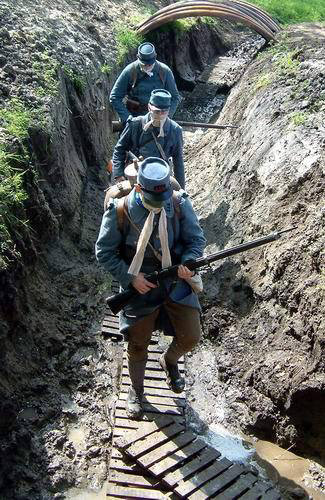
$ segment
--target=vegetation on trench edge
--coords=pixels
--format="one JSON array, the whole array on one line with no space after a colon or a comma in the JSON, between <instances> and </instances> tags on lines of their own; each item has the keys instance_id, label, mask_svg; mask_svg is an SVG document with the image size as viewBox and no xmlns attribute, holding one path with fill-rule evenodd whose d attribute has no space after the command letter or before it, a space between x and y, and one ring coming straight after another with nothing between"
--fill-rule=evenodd
<instances>
[{"instance_id":1,"label":"vegetation on trench edge","mask_svg":"<svg viewBox=\"0 0 325 500\"><path fill-rule=\"evenodd\" d=\"M320 22L325 21L325 5L324 0L310 0L306 1L300 0L248 0L250 4L254 4L267 12L273 17L283 24L293 24L303 22Z\"/></svg>"},{"instance_id":2,"label":"vegetation on trench edge","mask_svg":"<svg viewBox=\"0 0 325 500\"><path fill-rule=\"evenodd\" d=\"M28 164L29 156L26 148L22 146L22 152L18 154L9 151L7 145L12 137L20 140L20 146L23 140L27 138L28 134L28 128L31 122L32 115L18 99L12 99L6 108L0 109L0 123L3 133L0 142L0 271L6 269L10 261L10 257L19 257L13 237L18 237L22 229L27 227L28 223L24 216L23 202L28 198L27 193L24 188L24 174Z\"/></svg>"}]
</instances>

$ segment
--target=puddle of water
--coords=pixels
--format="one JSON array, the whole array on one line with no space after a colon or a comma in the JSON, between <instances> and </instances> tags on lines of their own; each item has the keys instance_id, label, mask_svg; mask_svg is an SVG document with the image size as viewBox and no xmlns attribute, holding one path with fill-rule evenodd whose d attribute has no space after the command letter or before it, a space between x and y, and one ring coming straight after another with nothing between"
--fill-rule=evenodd
<instances>
[{"instance_id":1,"label":"puddle of water","mask_svg":"<svg viewBox=\"0 0 325 500\"><path fill-rule=\"evenodd\" d=\"M69 431L67 436L69 440L73 443L75 449L78 451L85 449L87 442L87 437L86 433L84 429L80 427L71 427Z\"/></svg>"},{"instance_id":2,"label":"puddle of water","mask_svg":"<svg viewBox=\"0 0 325 500\"><path fill-rule=\"evenodd\" d=\"M209 429L205 435L201 436L205 441L220 452L222 457L225 457L233 462L248 463L254 454L255 450L244 444L243 440L239 437L231 434L220 424L214 423L210 425Z\"/></svg>"},{"instance_id":3,"label":"puddle of water","mask_svg":"<svg viewBox=\"0 0 325 500\"><path fill-rule=\"evenodd\" d=\"M35 420L38 416L37 410L34 408L27 408L20 411L19 416L20 419L33 420Z\"/></svg>"},{"instance_id":4,"label":"puddle of water","mask_svg":"<svg viewBox=\"0 0 325 500\"><path fill-rule=\"evenodd\" d=\"M225 457L230 460L239 463L254 465L259 470L260 476L270 480L284 488L291 490L300 487L314 500L325 500L325 490L319 489L319 483L314 489L313 478L309 471L311 462L270 442L259 440L253 442L251 438L246 436L237 436L229 433L225 427L218 423L212 423L206 433L200 437L221 453L221 457Z\"/></svg>"},{"instance_id":5,"label":"puddle of water","mask_svg":"<svg viewBox=\"0 0 325 500\"><path fill-rule=\"evenodd\" d=\"M64 493L66 494L65 498L69 500L104 500L107 498L106 493L106 485L104 485L104 486L101 490L96 492L85 489L80 489L74 488Z\"/></svg>"},{"instance_id":6,"label":"puddle of water","mask_svg":"<svg viewBox=\"0 0 325 500\"><path fill-rule=\"evenodd\" d=\"M279 480L282 485L292 487L292 482L299 486L307 492L313 500L325 500L325 491L316 490L307 484L312 484L312 479L308 473L311 463L310 461L301 457L270 442L259 440L254 443L256 450L256 456L254 457L257 461L267 472L269 477L275 482ZM306 481L303 480L305 476Z\"/></svg>"}]
</instances>

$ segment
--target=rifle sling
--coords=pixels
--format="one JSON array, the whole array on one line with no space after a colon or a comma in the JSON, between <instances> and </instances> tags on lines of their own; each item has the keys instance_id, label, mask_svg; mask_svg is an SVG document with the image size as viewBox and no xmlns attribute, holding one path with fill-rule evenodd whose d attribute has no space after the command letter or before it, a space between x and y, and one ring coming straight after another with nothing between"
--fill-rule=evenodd
<instances>
[{"instance_id":1,"label":"rifle sling","mask_svg":"<svg viewBox=\"0 0 325 500\"><path fill-rule=\"evenodd\" d=\"M131 219L128 212L127 203L128 196L125 196L123 199L119 200L118 206L117 207L117 211L118 227L123 229L124 225L124 214L128 220L130 224L136 231L140 236L141 232L140 230L137 226ZM148 246L152 251L155 256L158 260L160 262L162 261L162 257L160 253L152 246L150 242L148 242Z\"/></svg>"},{"instance_id":2,"label":"rifle sling","mask_svg":"<svg viewBox=\"0 0 325 500\"><path fill-rule=\"evenodd\" d=\"M153 138L160 153L164 161L166 161L168 164L168 160L164 151L161 145L158 141L153 131L151 129L151 133Z\"/></svg>"}]
</instances>

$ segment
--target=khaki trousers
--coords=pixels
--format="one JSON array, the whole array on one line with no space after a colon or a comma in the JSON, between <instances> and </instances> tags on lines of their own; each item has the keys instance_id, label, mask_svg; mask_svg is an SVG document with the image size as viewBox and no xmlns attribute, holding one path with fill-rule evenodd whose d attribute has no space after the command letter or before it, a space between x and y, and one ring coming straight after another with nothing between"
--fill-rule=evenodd
<instances>
[{"instance_id":1,"label":"khaki trousers","mask_svg":"<svg viewBox=\"0 0 325 500\"><path fill-rule=\"evenodd\" d=\"M166 353L165 357L167 362L174 364L186 353L192 350L199 342L201 335L200 318L199 311L191 307L175 303L168 299L163 305L168 315L175 332L175 336ZM156 311L138 321L135 325L129 328L128 357L129 363L145 362L148 356L147 351L150 342L156 319L159 313L159 307Z\"/></svg>"}]
</instances>

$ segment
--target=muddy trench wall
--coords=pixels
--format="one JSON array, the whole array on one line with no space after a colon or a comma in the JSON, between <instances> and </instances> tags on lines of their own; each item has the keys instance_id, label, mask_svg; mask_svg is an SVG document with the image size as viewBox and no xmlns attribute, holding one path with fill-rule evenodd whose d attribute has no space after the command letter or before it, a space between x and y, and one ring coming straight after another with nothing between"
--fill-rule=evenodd
<instances>
[{"instance_id":1,"label":"muddy trench wall","mask_svg":"<svg viewBox=\"0 0 325 500\"><path fill-rule=\"evenodd\" d=\"M74 422L84 419L88 421L92 412L96 412L88 438L89 442L97 443L98 429L106 428L104 404L112 390L113 373L107 374L103 367L111 366L114 371L111 355L92 328L95 319L101 320L104 304L102 299L108 286L106 279L94 260L93 250L101 220L104 189L107 185L106 162L110 158L116 137L112 136L110 126L114 117L108 102L108 95L120 68L116 67L109 76L101 71L95 60L92 65L84 68L82 79L59 69L59 91L56 102L47 103L49 112L47 125L35 123L29 130L29 137L23 144L28 148L34 171L26 177L26 187L29 197L26 207L31 230L18 244L22 257L0 274L1 292L0 323L1 327L0 424L0 441L4 454L0 461L0 490L10 496L17 487L20 494L40 498L76 484L78 480L77 468L88 467L92 451L77 459L73 466L60 459L60 454L74 458L76 451L59 443L58 436ZM207 61L223 50L225 45L216 33L203 26L186 35L175 51L176 33L163 33L158 40L158 58L175 66L180 59L179 79L192 82ZM105 477L105 447L110 435L100 431L102 452L97 459L101 480ZM60 462L53 477L49 479L47 467L54 460ZM75 410L71 397L80 402L80 410ZM199 56L202 43L208 47L203 56ZM134 60L134 53L130 53L128 61ZM94 365L88 359L101 360Z\"/></svg>"}]
</instances>

